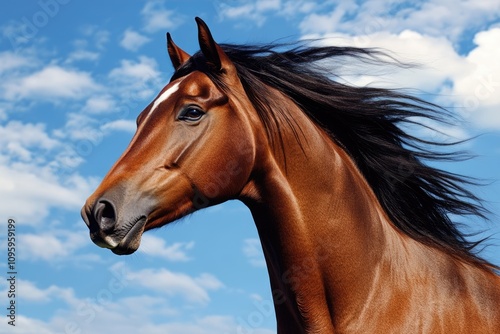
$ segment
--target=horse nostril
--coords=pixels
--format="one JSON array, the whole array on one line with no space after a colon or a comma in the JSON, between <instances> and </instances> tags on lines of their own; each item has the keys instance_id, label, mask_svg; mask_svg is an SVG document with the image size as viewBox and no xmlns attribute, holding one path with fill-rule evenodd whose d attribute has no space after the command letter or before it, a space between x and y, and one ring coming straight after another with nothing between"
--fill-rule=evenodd
<instances>
[{"instance_id":1,"label":"horse nostril","mask_svg":"<svg viewBox=\"0 0 500 334\"><path fill-rule=\"evenodd\" d=\"M94 216L97 223L102 232L110 232L114 229L116 220L116 215L114 207L112 203L106 200L99 200L94 209Z\"/></svg>"}]
</instances>

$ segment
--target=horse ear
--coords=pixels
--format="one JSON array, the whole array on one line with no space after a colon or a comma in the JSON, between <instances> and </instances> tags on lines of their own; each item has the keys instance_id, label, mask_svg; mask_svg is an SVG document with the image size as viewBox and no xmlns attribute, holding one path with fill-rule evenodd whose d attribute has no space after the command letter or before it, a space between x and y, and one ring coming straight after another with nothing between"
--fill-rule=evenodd
<instances>
[{"instance_id":1,"label":"horse ear","mask_svg":"<svg viewBox=\"0 0 500 334\"><path fill-rule=\"evenodd\" d=\"M207 25L203 20L198 17L195 18L198 26L198 36L200 48L208 63L214 67L218 71L227 71L232 65L232 63L227 56L220 46L215 42L209 29Z\"/></svg>"},{"instance_id":2,"label":"horse ear","mask_svg":"<svg viewBox=\"0 0 500 334\"><path fill-rule=\"evenodd\" d=\"M173 41L171 37L170 33L167 33L167 48L170 59L175 70L176 70L190 58L190 55L177 46Z\"/></svg>"}]
</instances>

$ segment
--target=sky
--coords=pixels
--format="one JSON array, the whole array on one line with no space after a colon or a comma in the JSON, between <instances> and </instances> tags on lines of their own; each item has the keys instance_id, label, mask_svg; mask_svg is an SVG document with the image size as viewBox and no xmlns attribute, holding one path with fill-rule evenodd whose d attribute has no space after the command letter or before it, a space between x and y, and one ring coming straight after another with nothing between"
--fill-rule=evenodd
<instances>
[{"instance_id":1,"label":"sky","mask_svg":"<svg viewBox=\"0 0 500 334\"><path fill-rule=\"evenodd\" d=\"M440 168L483 179L487 186L472 189L485 200L492 213L490 222L464 219L466 232L485 230L480 236L493 235L481 255L500 266L500 23L500 4L498 0L367 1L247 0L208 1L182 0L122 1L37 0L2 2L0 13L0 307L0 333L188 333L192 334L275 333L275 322L267 273L258 237L248 209L236 200L205 209L168 226L145 233L140 249L130 256L118 256L93 244L80 214L81 206L126 147L135 130L135 118L166 84L173 72L166 50L165 33L169 31L177 44L190 53L198 50L194 17L199 16L207 22L216 41L243 44L315 38L320 44L383 48L402 61L421 64L411 69L360 68L346 63L337 67L342 79L354 85L371 85L406 88L457 113L463 119L454 126L437 125L439 130L458 140L475 137L460 147L477 156L468 162L437 164ZM9 218L16 223L16 327L7 324L8 291L7 234ZM421 136L438 140L449 140L438 134L416 129Z\"/></svg>"}]
</instances>

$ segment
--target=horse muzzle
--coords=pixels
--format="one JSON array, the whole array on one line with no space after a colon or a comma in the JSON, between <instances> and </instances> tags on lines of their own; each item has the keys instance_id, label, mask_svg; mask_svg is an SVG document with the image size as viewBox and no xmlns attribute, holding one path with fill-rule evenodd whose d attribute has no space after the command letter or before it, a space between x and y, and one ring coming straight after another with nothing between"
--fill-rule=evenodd
<instances>
[{"instance_id":1,"label":"horse muzzle","mask_svg":"<svg viewBox=\"0 0 500 334\"><path fill-rule=\"evenodd\" d=\"M139 247L142 235L144 231L150 206L147 200L137 201L132 201L133 205L126 205L131 202L126 200L126 196L119 190L106 193L94 201L89 200L81 211L81 215L89 229L91 240L97 245L101 247L110 249L114 253L120 255L130 254L136 251Z\"/></svg>"}]
</instances>

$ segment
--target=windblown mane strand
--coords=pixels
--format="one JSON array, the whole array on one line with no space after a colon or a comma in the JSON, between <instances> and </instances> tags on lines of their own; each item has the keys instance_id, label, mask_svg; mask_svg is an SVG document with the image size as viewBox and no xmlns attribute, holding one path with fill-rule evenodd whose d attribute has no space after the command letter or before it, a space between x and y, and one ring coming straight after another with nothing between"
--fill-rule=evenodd
<instances>
[{"instance_id":1,"label":"windblown mane strand","mask_svg":"<svg viewBox=\"0 0 500 334\"><path fill-rule=\"evenodd\" d=\"M299 46L281 52L283 45L245 46L224 44L220 45L238 69L238 74L247 94L260 116L271 142L283 145L280 127L289 126L294 132L296 139L300 140L300 129L265 87L269 86L278 90L295 102L310 118L324 129L353 159L375 193L384 209L398 229L419 242L441 249L453 256L486 268L499 269L477 255L475 248L481 241L469 241L450 218L450 215L470 215L485 218L486 212L479 199L465 187L476 183L471 179L426 165L425 160L460 160L464 157L456 152L444 153L436 149L452 144L428 141L416 137L401 129L404 124L427 126L420 123L416 119L427 119L444 122L452 115L447 110L418 98L395 90L367 87L353 87L333 80L334 74L321 61L349 60L381 65L388 63L380 58L385 55L380 50L345 47L313 47ZM207 66L202 54L197 53L174 74L173 80L194 70L203 70L222 89L229 91L231 87L225 87L220 74Z\"/></svg>"}]
</instances>

